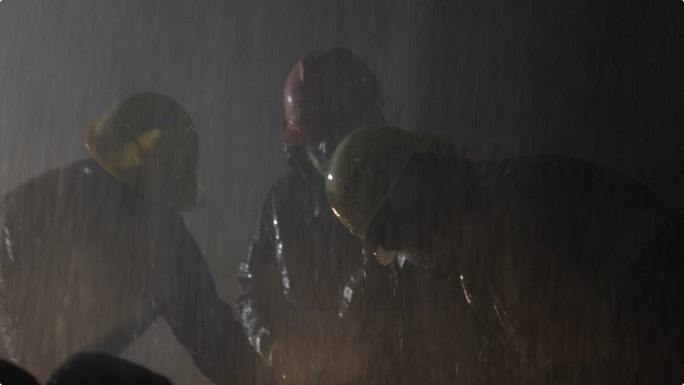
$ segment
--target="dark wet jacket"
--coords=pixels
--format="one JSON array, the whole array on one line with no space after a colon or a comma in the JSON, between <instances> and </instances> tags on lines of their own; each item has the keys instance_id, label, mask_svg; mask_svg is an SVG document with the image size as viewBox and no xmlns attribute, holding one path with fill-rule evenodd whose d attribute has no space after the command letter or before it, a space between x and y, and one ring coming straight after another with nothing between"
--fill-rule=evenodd
<instances>
[{"instance_id":1,"label":"dark wet jacket","mask_svg":"<svg viewBox=\"0 0 684 385\"><path fill-rule=\"evenodd\" d=\"M452 294L454 307L473 321L461 323L471 328L457 329L449 326L447 312L442 308L432 310L433 314L445 314L446 323L431 325L444 340L441 357L449 357L448 348L464 342L474 347L470 352L454 352L451 357L461 357L461 362L433 360L435 367L441 365L448 373L458 364L462 374L487 383L576 383L595 384L618 383L679 383L684 379L681 364L684 360L684 288L682 284L684 245L684 220L642 185L616 172L576 159L540 157L517 160L477 164L471 182L477 186L459 215L452 215L440 224L441 249L434 251L443 284ZM481 350L472 330L483 329L489 337L489 348ZM449 183L464 183L449 176L446 164L443 179ZM459 191L456 184L444 191ZM485 356L472 356L473 351Z\"/></svg>"},{"instance_id":2,"label":"dark wet jacket","mask_svg":"<svg viewBox=\"0 0 684 385\"><path fill-rule=\"evenodd\" d=\"M93 160L84 160L46 173L11 191L0 202L1 237L0 262L3 344L4 355L16 360L43 381L60 364L73 354L84 350L119 354L160 316L166 320L177 339L186 349L201 371L217 384L231 384L250 353L239 323L232 318L231 307L217 296L212 278L198 246L178 213L157 204L107 173Z\"/></svg>"},{"instance_id":3,"label":"dark wet jacket","mask_svg":"<svg viewBox=\"0 0 684 385\"><path fill-rule=\"evenodd\" d=\"M270 190L260 212L257 229L252 237L247 258L241 265L238 277L243 292L237 302L245 331L255 348L267 357L274 342L281 348L299 352L297 357L284 357L297 361L288 370L297 370L294 365L310 366L328 381L334 383L336 374L327 370L352 373L354 369L332 369L347 355L360 356L351 350L360 348L358 332L361 328L358 322L349 319L347 308L353 299L357 302L364 271L364 260L361 253L361 243L335 217L327 201L323 178L310 164L303 153L296 152L290 162L294 170L277 181ZM298 375L289 372L290 377Z\"/></svg>"}]
</instances>

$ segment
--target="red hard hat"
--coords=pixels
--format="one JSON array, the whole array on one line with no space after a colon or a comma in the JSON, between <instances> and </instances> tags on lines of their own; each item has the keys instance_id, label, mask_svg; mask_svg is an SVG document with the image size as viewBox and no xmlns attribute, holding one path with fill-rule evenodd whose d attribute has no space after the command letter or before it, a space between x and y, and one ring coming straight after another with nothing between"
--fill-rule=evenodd
<instances>
[{"instance_id":1,"label":"red hard hat","mask_svg":"<svg viewBox=\"0 0 684 385\"><path fill-rule=\"evenodd\" d=\"M302 146L323 141L341 134L332 132L329 125L315 123L329 119L346 119L360 125L377 123L380 109L382 103L381 86L376 76L362 60L346 48L334 48L326 50L311 51L295 64L286 81L284 92L284 112L281 133L282 143L288 146ZM349 132L358 126L348 127Z\"/></svg>"}]
</instances>

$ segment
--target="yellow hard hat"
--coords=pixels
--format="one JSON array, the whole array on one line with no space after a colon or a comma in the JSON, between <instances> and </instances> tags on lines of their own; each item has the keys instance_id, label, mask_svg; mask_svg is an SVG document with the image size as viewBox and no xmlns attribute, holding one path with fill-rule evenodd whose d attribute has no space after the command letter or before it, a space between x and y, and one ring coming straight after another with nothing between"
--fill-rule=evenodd
<instances>
[{"instance_id":1,"label":"yellow hard hat","mask_svg":"<svg viewBox=\"0 0 684 385\"><path fill-rule=\"evenodd\" d=\"M116 177L135 188L148 197L170 207L181 209L188 207L194 202L197 191L197 182L196 173L199 142L194 123L182 106L167 96L151 91L130 96L114 104L101 117L87 128L85 139L86 145L91 155L103 168Z\"/></svg>"},{"instance_id":2,"label":"yellow hard hat","mask_svg":"<svg viewBox=\"0 0 684 385\"><path fill-rule=\"evenodd\" d=\"M426 134L413 134L391 126L370 126L357 129L345 137L338 146L333 156L326 181L326 189L329 202L336 215L347 228L360 239L365 240L368 227L386 199L392 191L413 154L431 153L437 155L456 154L467 156L464 150L459 150L453 145L434 136Z\"/></svg>"}]
</instances>

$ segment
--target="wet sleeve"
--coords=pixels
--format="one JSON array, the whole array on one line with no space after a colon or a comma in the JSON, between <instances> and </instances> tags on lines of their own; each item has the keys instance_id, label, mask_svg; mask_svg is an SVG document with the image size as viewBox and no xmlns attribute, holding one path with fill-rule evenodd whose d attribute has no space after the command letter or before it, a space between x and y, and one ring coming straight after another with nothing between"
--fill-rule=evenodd
<instances>
[{"instance_id":1,"label":"wet sleeve","mask_svg":"<svg viewBox=\"0 0 684 385\"><path fill-rule=\"evenodd\" d=\"M200 370L213 382L218 385L235 383L248 377L258 357L250 346L241 329L241 324L234 319L231 307L217 296L213 280L199 248L190 234L184 228L176 238L175 248L169 251L178 257L171 259L169 272L166 278L166 290L159 314L167 321L177 339L187 350Z\"/></svg>"},{"instance_id":2,"label":"wet sleeve","mask_svg":"<svg viewBox=\"0 0 684 385\"><path fill-rule=\"evenodd\" d=\"M276 339L273 326L273 314L278 314L277 307L285 306L279 279L275 236L274 211L275 197L272 189L262 207L259 218L257 228L251 239L246 259L240 265L238 276L241 293L237 301L237 306L240 316L243 329L254 349L267 360L271 348Z\"/></svg>"}]
</instances>

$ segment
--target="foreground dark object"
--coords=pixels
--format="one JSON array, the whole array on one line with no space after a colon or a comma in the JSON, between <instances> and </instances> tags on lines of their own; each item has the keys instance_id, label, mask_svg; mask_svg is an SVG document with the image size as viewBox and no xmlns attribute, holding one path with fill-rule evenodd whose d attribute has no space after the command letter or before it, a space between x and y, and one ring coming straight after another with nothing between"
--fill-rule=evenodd
<instances>
[{"instance_id":1,"label":"foreground dark object","mask_svg":"<svg viewBox=\"0 0 684 385\"><path fill-rule=\"evenodd\" d=\"M171 382L166 378L138 365L116 357L99 353L81 353L71 358L63 365L55 371L47 385L77 385L81 384L96 385L113 385L118 384L135 385L139 384L152 385L171 385Z\"/></svg>"}]
</instances>

